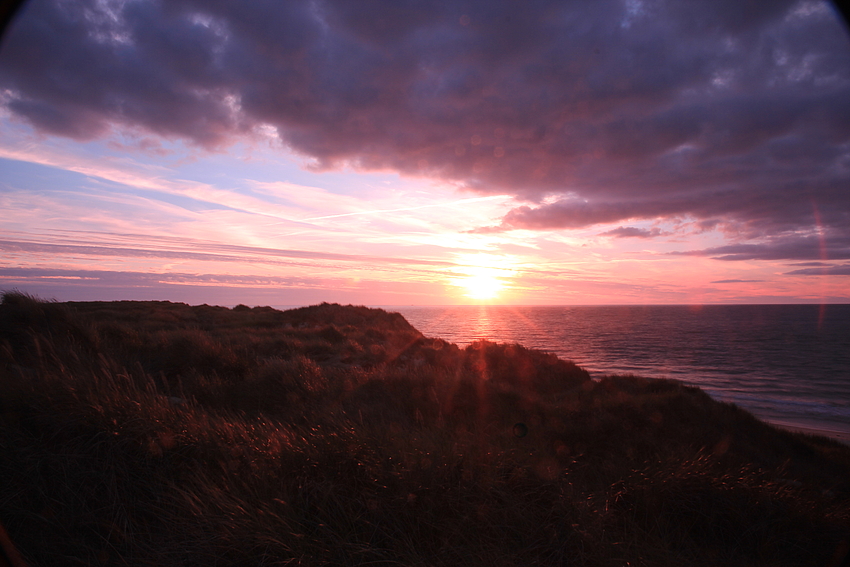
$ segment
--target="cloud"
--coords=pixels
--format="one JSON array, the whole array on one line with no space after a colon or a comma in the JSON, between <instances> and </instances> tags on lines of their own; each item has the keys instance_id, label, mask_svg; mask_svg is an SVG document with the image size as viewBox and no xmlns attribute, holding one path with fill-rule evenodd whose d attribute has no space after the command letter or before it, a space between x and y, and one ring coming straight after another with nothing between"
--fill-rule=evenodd
<instances>
[{"instance_id":1,"label":"cloud","mask_svg":"<svg viewBox=\"0 0 850 567\"><path fill-rule=\"evenodd\" d=\"M631 237L636 238L650 238L664 234L659 228L645 229L634 227L626 227L620 226L618 228L601 233L600 236L609 236L617 238L627 238Z\"/></svg>"},{"instance_id":2,"label":"cloud","mask_svg":"<svg viewBox=\"0 0 850 567\"><path fill-rule=\"evenodd\" d=\"M805 268L791 271L786 273L786 275L803 275L810 276L808 275L820 276L827 275L831 276L842 275L850 275L850 264L844 264L842 265L827 265L823 267L813 268Z\"/></svg>"},{"instance_id":3,"label":"cloud","mask_svg":"<svg viewBox=\"0 0 850 567\"><path fill-rule=\"evenodd\" d=\"M810 262L802 262L791 264L795 266L814 267L820 266L823 267L828 267L832 265L826 262L814 261Z\"/></svg>"},{"instance_id":4,"label":"cloud","mask_svg":"<svg viewBox=\"0 0 850 567\"><path fill-rule=\"evenodd\" d=\"M102 238L132 236L101 234L97 240L61 244L28 240L0 239L0 250L6 253L64 254L71 255L135 258L149 258L247 263L288 264L293 263L291 259L309 262L323 260L363 263L377 265L397 265L408 266L407 270L415 269L415 266L446 268L454 266L451 262L437 260L375 256L235 245L213 243L183 238L160 238L137 235L139 241L145 240L147 244L124 246L103 243Z\"/></svg>"},{"instance_id":5,"label":"cloud","mask_svg":"<svg viewBox=\"0 0 850 567\"><path fill-rule=\"evenodd\" d=\"M850 259L850 236L837 234L831 237L821 237L817 235L786 237L775 238L763 243L753 244L743 243L690 251L678 251L667 253L671 255L706 256L716 259L727 261L762 260L813 260L820 259L839 260Z\"/></svg>"},{"instance_id":6,"label":"cloud","mask_svg":"<svg viewBox=\"0 0 850 567\"><path fill-rule=\"evenodd\" d=\"M716 280L709 283L715 284L738 283L759 283L765 280L754 280L732 279L727 279L725 280Z\"/></svg>"},{"instance_id":7,"label":"cloud","mask_svg":"<svg viewBox=\"0 0 850 567\"><path fill-rule=\"evenodd\" d=\"M29 283L40 282L49 285L90 287L95 286L114 286L143 287L164 285L229 286L238 287L309 286L319 286L323 280L316 278L302 277L246 276L237 276L222 274L158 273L99 270L74 270L27 268L0 268L0 284L7 282L16 282Z\"/></svg>"},{"instance_id":8,"label":"cloud","mask_svg":"<svg viewBox=\"0 0 850 567\"><path fill-rule=\"evenodd\" d=\"M828 4L808 0L688 2L673 0L570 2L424 1L412 4L371 0L293 0L278 3L185 0L117 2L93 0L30 0L5 39L0 56L0 85L6 110L43 133L83 140L110 136L116 131L181 140L216 151L246 137L273 134L282 145L304 155L317 170L341 166L387 170L448 180L483 194L509 194L526 201L480 233L515 229L550 230L686 215L702 222L738 221L754 234L774 235L820 226L847 234L850 218L850 41Z\"/></svg>"},{"instance_id":9,"label":"cloud","mask_svg":"<svg viewBox=\"0 0 850 567\"><path fill-rule=\"evenodd\" d=\"M0 268L0 291L17 289L45 298L55 298L61 301L95 301L128 299L180 301L195 304L206 302L216 305L232 305L237 302L265 305L305 305L327 300L363 304L372 290L380 289L384 298L419 296L433 296L435 290L426 284L392 284L378 280L364 280L356 282L342 278L331 277L247 275L141 272L136 271L74 270L31 268Z\"/></svg>"}]
</instances>

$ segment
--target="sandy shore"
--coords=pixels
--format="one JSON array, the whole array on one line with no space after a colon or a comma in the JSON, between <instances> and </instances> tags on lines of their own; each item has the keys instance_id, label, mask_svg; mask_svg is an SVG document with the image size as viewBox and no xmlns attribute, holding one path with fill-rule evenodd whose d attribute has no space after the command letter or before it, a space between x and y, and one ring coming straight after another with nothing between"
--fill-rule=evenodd
<instances>
[{"instance_id":1,"label":"sandy shore","mask_svg":"<svg viewBox=\"0 0 850 567\"><path fill-rule=\"evenodd\" d=\"M786 430L812 435L824 436L835 440L850 446L850 433L843 431L838 431L810 426L773 421L770 421L771 424Z\"/></svg>"}]
</instances>

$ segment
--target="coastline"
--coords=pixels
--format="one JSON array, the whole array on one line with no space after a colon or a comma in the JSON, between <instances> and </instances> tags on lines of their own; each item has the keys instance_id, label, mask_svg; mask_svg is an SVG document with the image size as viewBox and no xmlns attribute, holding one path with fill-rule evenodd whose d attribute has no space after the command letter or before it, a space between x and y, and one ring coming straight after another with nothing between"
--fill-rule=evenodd
<instances>
[{"instance_id":1,"label":"coastline","mask_svg":"<svg viewBox=\"0 0 850 567\"><path fill-rule=\"evenodd\" d=\"M397 308L401 314L427 336L435 336L463 347L481 337L500 342L513 342L552 353L587 370L595 380L613 374L675 379L701 388L718 401L732 403L750 412L763 421L790 430L820 435L850 444L850 414L846 405L850 400L850 385L845 381L850 364L847 336L850 312L847 305L830 306L824 315L816 306L751 305L729 306L717 305L696 310L683 306L595 306L525 307L485 306L481 307Z\"/></svg>"},{"instance_id":2,"label":"coastline","mask_svg":"<svg viewBox=\"0 0 850 567\"><path fill-rule=\"evenodd\" d=\"M815 426L806 426L798 424L772 420L763 419L766 423L788 431L810 435L826 437L833 440L841 443L850 447L850 434L842 431L837 431Z\"/></svg>"}]
</instances>

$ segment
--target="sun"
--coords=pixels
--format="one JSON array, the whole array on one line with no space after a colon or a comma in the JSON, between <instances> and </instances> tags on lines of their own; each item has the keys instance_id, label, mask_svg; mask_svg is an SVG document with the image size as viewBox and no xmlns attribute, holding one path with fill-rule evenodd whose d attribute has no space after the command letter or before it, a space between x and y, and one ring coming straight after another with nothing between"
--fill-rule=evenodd
<instances>
[{"instance_id":1,"label":"sun","mask_svg":"<svg viewBox=\"0 0 850 567\"><path fill-rule=\"evenodd\" d=\"M483 253L461 255L457 260L456 277L452 278L452 284L464 290L463 296L478 301L488 301L498 299L510 286L509 282L516 272L513 266L513 259L507 256Z\"/></svg>"},{"instance_id":2,"label":"sun","mask_svg":"<svg viewBox=\"0 0 850 567\"><path fill-rule=\"evenodd\" d=\"M486 274L476 274L460 280L461 285L467 289L466 296L477 300L487 300L496 298L504 286L498 278L492 275Z\"/></svg>"}]
</instances>

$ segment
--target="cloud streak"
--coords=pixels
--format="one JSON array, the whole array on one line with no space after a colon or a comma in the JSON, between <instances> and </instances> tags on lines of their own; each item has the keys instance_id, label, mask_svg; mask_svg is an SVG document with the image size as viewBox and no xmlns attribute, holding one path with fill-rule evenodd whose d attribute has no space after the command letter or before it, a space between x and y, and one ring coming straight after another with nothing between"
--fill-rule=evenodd
<instances>
[{"instance_id":1,"label":"cloud streak","mask_svg":"<svg viewBox=\"0 0 850 567\"><path fill-rule=\"evenodd\" d=\"M154 272L25 268L0 268L0 286L5 290L21 287L32 293L44 298L72 296L77 301L131 299L141 300L166 298L198 305L199 299L221 305L236 304L234 292L238 293L239 300L253 304L292 305L315 303L322 301L341 301L365 303L375 289L381 290L385 298L391 299L401 291L408 296L428 296L434 293L434 286L420 283L391 286L380 280L353 281L347 278L296 276L238 275L172 272Z\"/></svg>"},{"instance_id":2,"label":"cloud streak","mask_svg":"<svg viewBox=\"0 0 850 567\"><path fill-rule=\"evenodd\" d=\"M690 251L677 251L669 253L670 255L705 256L725 261L766 260L839 260L850 259L850 237L844 236L838 236L827 238L816 235L805 236L783 237L756 244L737 244Z\"/></svg>"},{"instance_id":3,"label":"cloud streak","mask_svg":"<svg viewBox=\"0 0 850 567\"><path fill-rule=\"evenodd\" d=\"M161 246L155 247L133 247L109 245L101 245L93 243L61 244L28 240L0 240L0 250L6 253L19 252L75 255L175 259L228 262L264 262L273 263L280 262L282 258L291 258L309 260L325 260L377 264L395 264L413 266L419 265L424 266L449 267L455 265L448 261L407 258L398 258L298 250L292 250L243 246L195 241L184 239L159 239ZM146 240L158 240L147 236L140 237ZM111 235L99 235L98 242L103 238Z\"/></svg>"},{"instance_id":4,"label":"cloud streak","mask_svg":"<svg viewBox=\"0 0 850 567\"><path fill-rule=\"evenodd\" d=\"M826 265L822 267L814 268L805 268L791 271L786 273L786 275L820 276L850 276L850 264L844 264L842 265Z\"/></svg>"},{"instance_id":5,"label":"cloud streak","mask_svg":"<svg viewBox=\"0 0 850 567\"><path fill-rule=\"evenodd\" d=\"M609 236L617 238L651 238L665 234L661 229L657 228L647 229L643 229L636 227L626 227L620 226L620 227L601 233L600 236Z\"/></svg>"}]
</instances>

